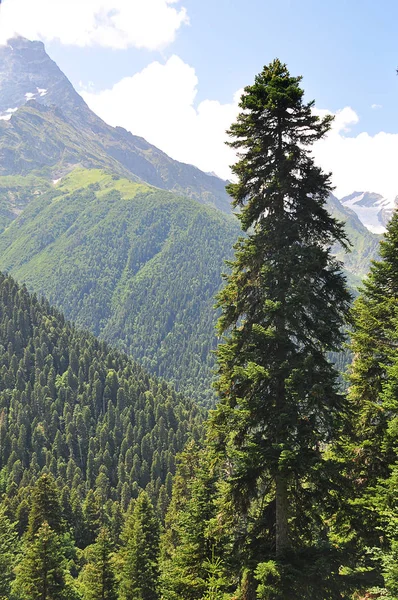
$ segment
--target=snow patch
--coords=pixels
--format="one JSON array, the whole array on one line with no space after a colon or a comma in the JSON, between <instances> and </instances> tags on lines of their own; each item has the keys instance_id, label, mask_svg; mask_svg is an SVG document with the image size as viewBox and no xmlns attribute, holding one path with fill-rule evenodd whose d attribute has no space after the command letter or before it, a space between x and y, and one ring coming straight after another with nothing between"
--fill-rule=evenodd
<instances>
[{"instance_id":1,"label":"snow patch","mask_svg":"<svg viewBox=\"0 0 398 600\"><path fill-rule=\"evenodd\" d=\"M37 94L29 92L25 94L25 97L27 101L28 101L35 98Z\"/></svg>"},{"instance_id":2,"label":"snow patch","mask_svg":"<svg viewBox=\"0 0 398 600\"><path fill-rule=\"evenodd\" d=\"M396 207L396 200L383 197L379 194L366 192L354 192L354 193L341 199L341 203L355 212L362 223L368 230L374 233L381 234L385 233L387 224L391 217Z\"/></svg>"},{"instance_id":3,"label":"snow patch","mask_svg":"<svg viewBox=\"0 0 398 600\"><path fill-rule=\"evenodd\" d=\"M47 95L48 91L47 89L37 88L37 91L40 97L45 97L43 96Z\"/></svg>"},{"instance_id":4,"label":"snow patch","mask_svg":"<svg viewBox=\"0 0 398 600\"><path fill-rule=\"evenodd\" d=\"M8 108L4 113L0 114L0 120L5 120L7 121L11 119L12 114L16 112L18 109L18 107L14 108Z\"/></svg>"},{"instance_id":5,"label":"snow patch","mask_svg":"<svg viewBox=\"0 0 398 600\"><path fill-rule=\"evenodd\" d=\"M54 185L55 185L60 182L62 178L58 178L60 179L56 179L52 180Z\"/></svg>"}]
</instances>

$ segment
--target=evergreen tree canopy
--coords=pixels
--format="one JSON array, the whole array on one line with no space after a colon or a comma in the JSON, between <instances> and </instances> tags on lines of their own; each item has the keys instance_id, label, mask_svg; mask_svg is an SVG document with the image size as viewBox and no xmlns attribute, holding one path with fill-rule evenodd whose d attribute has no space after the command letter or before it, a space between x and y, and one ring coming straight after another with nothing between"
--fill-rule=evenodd
<instances>
[{"instance_id":1,"label":"evergreen tree canopy","mask_svg":"<svg viewBox=\"0 0 398 600\"><path fill-rule=\"evenodd\" d=\"M120 594L121 600L158 600L159 596L158 587L159 581L159 524L149 497L146 493L142 492L135 503L134 510L127 519L122 536L125 545L122 552L124 566L121 581Z\"/></svg>"},{"instance_id":2,"label":"evergreen tree canopy","mask_svg":"<svg viewBox=\"0 0 398 600\"><path fill-rule=\"evenodd\" d=\"M394 600L398 591L397 555L398 549L398 507L397 503L398 461L398 232L398 214L395 212L388 226L386 234L380 245L380 260L373 262L370 272L354 305L353 313L352 350L354 358L350 374L349 398L351 402L354 418L349 444L350 476L356 483L356 493L350 513L350 527L368 560L367 567L373 567L372 583L381 585L384 577L385 588L383 597ZM374 559L369 565L369 557Z\"/></svg>"},{"instance_id":3,"label":"evergreen tree canopy","mask_svg":"<svg viewBox=\"0 0 398 600\"><path fill-rule=\"evenodd\" d=\"M15 528L7 516L5 509L0 506L0 599L9 597L10 593L10 584L12 580L12 575L15 564L19 544Z\"/></svg>"},{"instance_id":4,"label":"evergreen tree canopy","mask_svg":"<svg viewBox=\"0 0 398 600\"><path fill-rule=\"evenodd\" d=\"M115 577L111 561L113 550L113 544L108 530L103 527L100 531L94 544L86 549L87 562L82 571L81 576L81 581L85 600L118 600L117 590Z\"/></svg>"},{"instance_id":5,"label":"evergreen tree canopy","mask_svg":"<svg viewBox=\"0 0 398 600\"><path fill-rule=\"evenodd\" d=\"M313 114L314 102L304 103L300 77L292 77L283 63L276 59L256 77L254 85L245 88L240 104L242 111L230 130L231 146L239 151L239 159L232 169L238 181L228 186L243 229L249 234L236 245L235 260L230 264L232 271L218 297L218 305L223 311L217 327L224 338L218 350L218 379L216 385L221 400L211 419L210 437L225 465L226 481L223 487L224 498L248 533L243 536L246 546L250 528L257 541L244 558L253 564L285 556L293 550L315 545L323 535L315 506L329 484L322 448L336 436L345 412L345 402L338 389L336 371L326 357L326 352L339 350L343 340L342 330L351 301L339 263L331 256L330 247L336 242L348 246L342 225L328 214L325 204L331 189L330 176L315 165L311 153L311 145L323 137L330 127L331 117L319 118Z\"/></svg>"},{"instance_id":6,"label":"evergreen tree canopy","mask_svg":"<svg viewBox=\"0 0 398 600\"><path fill-rule=\"evenodd\" d=\"M62 513L58 491L53 477L49 474L44 473L37 481L33 489L32 496L32 502L29 517L28 537L32 540L45 521L55 533L61 533L62 529Z\"/></svg>"},{"instance_id":7,"label":"evergreen tree canopy","mask_svg":"<svg viewBox=\"0 0 398 600\"><path fill-rule=\"evenodd\" d=\"M69 600L70 596L66 579L65 559L63 555L59 538L46 521L39 529L32 543L27 542L22 559L17 568L17 576L13 586L13 590L16 598L23 600Z\"/></svg>"},{"instance_id":8,"label":"evergreen tree canopy","mask_svg":"<svg viewBox=\"0 0 398 600\"><path fill-rule=\"evenodd\" d=\"M350 399L358 417L356 421L357 441L361 442L363 459L361 464L366 465L367 476L373 483L380 476L386 477L389 473L389 467L395 458L394 444L385 439L389 430L396 428L396 421L398 414L397 391L398 335L397 331L398 319L398 216L395 212L390 222L384 239L380 244L380 261L373 262L370 272L362 287L361 294L355 303L353 313L353 327L351 348L354 356L350 377Z\"/></svg>"}]
</instances>

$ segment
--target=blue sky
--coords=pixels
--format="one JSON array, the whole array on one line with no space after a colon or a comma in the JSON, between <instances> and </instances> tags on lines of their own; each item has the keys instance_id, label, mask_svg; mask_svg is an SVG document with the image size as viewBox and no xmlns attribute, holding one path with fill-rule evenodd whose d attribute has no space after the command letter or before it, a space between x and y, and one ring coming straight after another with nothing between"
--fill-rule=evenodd
<instances>
[{"instance_id":1,"label":"blue sky","mask_svg":"<svg viewBox=\"0 0 398 600\"><path fill-rule=\"evenodd\" d=\"M390 196L398 193L398 179L394 173L398 155L398 79L395 70L398 65L398 2L390 0L245 0L84 0L85 12L82 16L82 2L62 0L4 0L3 21L27 37L43 39L49 52L92 108L113 125L121 125L145 137L173 156L225 176L233 156L222 148L224 130L237 111L237 91L252 82L255 74L276 56L285 61L293 74L301 74L308 99L315 99L317 108L338 114L334 134L314 152L324 167L335 171L335 182L341 195L355 189L373 189ZM97 23L120 11L121 19L114 37L104 30L102 36L89 29L90 5ZM35 5L35 13L16 24L17 15L25 14L24 5ZM95 14L99 5L103 5L103 14ZM74 39L71 33L72 28L79 30ZM127 12L134 4L136 13ZM56 5L57 11L47 9Z\"/></svg>"}]
</instances>

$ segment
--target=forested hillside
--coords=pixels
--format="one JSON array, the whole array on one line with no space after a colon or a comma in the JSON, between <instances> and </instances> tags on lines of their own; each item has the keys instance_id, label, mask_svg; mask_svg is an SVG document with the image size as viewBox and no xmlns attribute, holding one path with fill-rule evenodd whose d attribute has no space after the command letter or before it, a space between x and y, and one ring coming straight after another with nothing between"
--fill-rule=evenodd
<instances>
[{"instance_id":1,"label":"forested hillside","mask_svg":"<svg viewBox=\"0 0 398 600\"><path fill-rule=\"evenodd\" d=\"M0 128L0 271L14 275L0 274L0 600L371 600L397 600L398 515L396 498L398 409L397 301L398 218L394 216L368 279L352 310L352 290L378 251L378 238L332 195L332 178L316 165L310 146L331 131L331 115L316 116L299 82L278 59L265 67L240 97L241 112L228 133L238 157L228 189L237 218L227 214L223 183L169 158L143 140L106 125L91 112L41 47L20 39L4 51L3 73L18 74L16 90L8 86ZM31 51L47 73L47 80L24 70L24 57L31 65ZM341 387L341 373L348 356L351 361L348 392ZM36 103L24 103L30 83L36 84ZM20 103L17 110L5 108L16 97ZM198 403L211 406L208 416Z\"/></svg>"},{"instance_id":2,"label":"forested hillside","mask_svg":"<svg viewBox=\"0 0 398 600\"><path fill-rule=\"evenodd\" d=\"M232 248L238 236L238 227L231 217L187 199L177 197L169 193L95 170L77 170L64 179L48 193L36 197L17 220L0 237L0 269L11 272L15 277L62 309L69 318L131 354L153 373L176 383L179 387L204 402L212 400L211 372L214 362L211 352L216 347L214 297L220 286L224 260L232 255Z\"/></svg>"},{"instance_id":3,"label":"forested hillside","mask_svg":"<svg viewBox=\"0 0 398 600\"><path fill-rule=\"evenodd\" d=\"M20 287L9 277L0 275L0 491L5 494L5 505L11 517L17 517L19 533L25 530L31 495L31 487L42 473L52 474L62 494L65 510L71 511L65 517L76 531L85 524L81 509L100 497L102 508L110 518L116 509L126 509L134 497L144 488L163 515L171 492L171 480L175 467L175 456L189 439L201 437L201 413L191 401L178 394L167 384L152 378L135 362L86 333L81 333L67 323L61 314Z\"/></svg>"}]
</instances>

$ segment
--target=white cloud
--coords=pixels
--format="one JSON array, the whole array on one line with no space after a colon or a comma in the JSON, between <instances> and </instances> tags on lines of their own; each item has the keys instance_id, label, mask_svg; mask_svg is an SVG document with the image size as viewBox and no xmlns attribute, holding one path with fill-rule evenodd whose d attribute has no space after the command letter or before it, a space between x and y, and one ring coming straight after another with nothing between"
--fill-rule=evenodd
<instances>
[{"instance_id":1,"label":"white cloud","mask_svg":"<svg viewBox=\"0 0 398 600\"><path fill-rule=\"evenodd\" d=\"M142 137L163 150L173 158L196 165L203 170L213 172L224 178L231 177L229 166L237 160L234 151L225 145L227 138L226 131L239 113L238 103L241 92L237 92L229 103L223 104L214 100L205 100L195 106L198 82L195 70L175 55L164 64L155 61L141 72L122 80L111 89L97 93L86 91L81 93L92 109L111 125L119 125ZM398 192L397 160L398 154L398 134L379 133L373 136L363 133L353 136L350 131L353 125L359 124L359 116L352 108L346 107L336 113L332 129L326 138L315 145L313 152L316 161L325 171L332 171L337 196L342 197L356 190L374 191L393 198ZM316 110L319 115L332 114L326 110Z\"/></svg>"},{"instance_id":2,"label":"white cloud","mask_svg":"<svg viewBox=\"0 0 398 600\"><path fill-rule=\"evenodd\" d=\"M351 126L359 123L359 118L356 112L349 106L336 113L336 117L331 131L325 139L317 143L314 148L314 155L317 162L324 169L333 173L333 182L336 187L335 193L339 198L356 191L373 191L381 194L388 198L394 198L398 193L397 159L398 155L398 133L390 133L380 132L372 136L365 132L360 133L355 136L348 135ZM329 111L318 111L324 113Z\"/></svg>"},{"instance_id":3,"label":"white cloud","mask_svg":"<svg viewBox=\"0 0 398 600\"><path fill-rule=\"evenodd\" d=\"M82 91L82 95L91 108L112 126L120 125L137 135L141 136L164 151L175 159L195 165L205 171L212 171L224 178L231 176L229 166L235 162L235 153L224 143L227 138L225 132L237 115L240 92L236 93L230 103L224 104L214 100L204 100L195 108L198 81L195 70L176 56L172 56L164 65L154 61L141 72L120 81L111 89L96 93Z\"/></svg>"},{"instance_id":4,"label":"white cloud","mask_svg":"<svg viewBox=\"0 0 398 600\"><path fill-rule=\"evenodd\" d=\"M121 49L133 46L152 50L164 48L174 40L177 30L184 24L188 23L186 8L171 5L180 4L180 0L3 0L1 9L0 44L17 34L28 38L49 41L57 40L66 45L85 46L100 46Z\"/></svg>"},{"instance_id":5,"label":"white cloud","mask_svg":"<svg viewBox=\"0 0 398 600\"><path fill-rule=\"evenodd\" d=\"M382 105L380 104L375 103L371 105L371 108L374 110L378 110L382 108Z\"/></svg>"}]
</instances>

